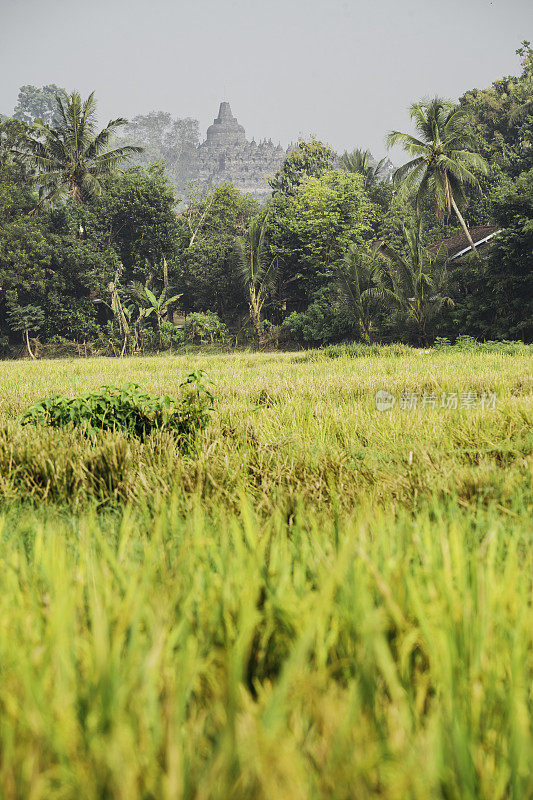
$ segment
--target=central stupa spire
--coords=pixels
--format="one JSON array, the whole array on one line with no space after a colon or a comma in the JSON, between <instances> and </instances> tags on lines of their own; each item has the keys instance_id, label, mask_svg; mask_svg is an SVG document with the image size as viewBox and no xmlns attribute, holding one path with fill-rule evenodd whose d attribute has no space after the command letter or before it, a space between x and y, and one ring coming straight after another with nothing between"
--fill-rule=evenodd
<instances>
[{"instance_id":1,"label":"central stupa spire","mask_svg":"<svg viewBox=\"0 0 533 800\"><path fill-rule=\"evenodd\" d=\"M217 118L220 122L228 120L234 120L234 119L229 102L225 101L221 101L219 109L218 118Z\"/></svg>"},{"instance_id":2,"label":"central stupa spire","mask_svg":"<svg viewBox=\"0 0 533 800\"><path fill-rule=\"evenodd\" d=\"M207 131L207 143L210 145L223 146L227 145L230 146L239 143L246 143L245 131L232 114L229 102L223 100L220 104L218 117L214 121Z\"/></svg>"}]
</instances>

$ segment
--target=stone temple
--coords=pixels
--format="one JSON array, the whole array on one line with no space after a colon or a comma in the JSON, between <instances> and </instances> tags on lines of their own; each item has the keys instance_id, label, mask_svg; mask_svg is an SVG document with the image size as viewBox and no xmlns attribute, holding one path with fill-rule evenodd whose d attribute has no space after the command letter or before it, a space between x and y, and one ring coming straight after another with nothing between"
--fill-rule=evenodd
<instances>
[{"instance_id":1,"label":"stone temple","mask_svg":"<svg viewBox=\"0 0 533 800\"><path fill-rule=\"evenodd\" d=\"M257 142L247 140L244 129L233 115L228 102L221 102L218 116L207 130L207 138L197 149L197 181L200 186L207 188L229 182L240 191L260 199L267 197L272 192L265 178L274 175L287 153L280 145L274 146L272 140Z\"/></svg>"}]
</instances>

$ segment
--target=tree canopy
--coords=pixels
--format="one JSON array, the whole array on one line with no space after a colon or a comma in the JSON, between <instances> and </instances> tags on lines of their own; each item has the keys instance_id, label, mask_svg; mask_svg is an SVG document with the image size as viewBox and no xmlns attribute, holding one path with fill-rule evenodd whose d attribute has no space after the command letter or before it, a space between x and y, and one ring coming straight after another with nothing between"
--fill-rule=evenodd
<instances>
[{"instance_id":1,"label":"tree canopy","mask_svg":"<svg viewBox=\"0 0 533 800\"><path fill-rule=\"evenodd\" d=\"M28 161L35 171L33 181L40 189L44 202L55 202L61 195L69 194L76 203L83 203L88 197L101 195L104 181L110 177L118 166L134 153L140 152L140 148L131 144L111 148L116 129L126 124L124 117L111 120L103 130L97 132L96 119L96 103L93 92L84 102L77 91L63 97L57 94L57 120L50 126L38 120L34 124L24 146L28 153Z\"/></svg>"},{"instance_id":2,"label":"tree canopy","mask_svg":"<svg viewBox=\"0 0 533 800\"><path fill-rule=\"evenodd\" d=\"M387 135L388 146L401 145L412 159L396 170L394 179L404 193L414 193L416 206L419 212L424 198L428 196L434 198L437 217L442 222L450 217L453 208L473 249L474 244L459 208L465 204L465 185L479 189L479 182L475 172L487 174L488 166L484 158L476 152L476 141L466 125L467 114L463 108L437 97L432 100L415 103L411 106L410 114L418 136L394 131Z\"/></svg>"},{"instance_id":3,"label":"tree canopy","mask_svg":"<svg viewBox=\"0 0 533 800\"><path fill-rule=\"evenodd\" d=\"M269 182L273 193L262 204L228 184L205 188L185 184L198 141L197 122L160 112L135 117L131 123L119 116L102 129L97 124L95 99L54 87L22 87L15 117L0 121L0 351L38 355L37 338L51 346L58 341L92 342L97 352L120 353L177 346L181 343L235 341L272 347L278 343L321 344L351 339L429 343L435 335L532 339L533 116L531 106L533 51L526 41L518 50L520 75L498 79L485 89L466 91L458 104L438 98L412 103L413 133L391 132L387 141L404 146L409 160L397 170L395 183L367 150L355 148L338 158L331 148L314 138L298 141ZM475 225L502 229L475 258L448 259L446 249L435 244Z\"/></svg>"},{"instance_id":4,"label":"tree canopy","mask_svg":"<svg viewBox=\"0 0 533 800\"><path fill-rule=\"evenodd\" d=\"M313 138L309 141L300 140L283 161L277 173L268 182L272 189L274 194L280 193L292 196L301 182L306 177L319 177L332 168L336 157L335 152L328 146Z\"/></svg>"},{"instance_id":5,"label":"tree canopy","mask_svg":"<svg viewBox=\"0 0 533 800\"><path fill-rule=\"evenodd\" d=\"M30 85L21 86L18 96L18 100L13 113L13 118L30 125L35 121L39 119L46 125L51 126L59 121L57 105L57 96L66 97L66 90L54 84L49 84L40 88Z\"/></svg>"}]
</instances>

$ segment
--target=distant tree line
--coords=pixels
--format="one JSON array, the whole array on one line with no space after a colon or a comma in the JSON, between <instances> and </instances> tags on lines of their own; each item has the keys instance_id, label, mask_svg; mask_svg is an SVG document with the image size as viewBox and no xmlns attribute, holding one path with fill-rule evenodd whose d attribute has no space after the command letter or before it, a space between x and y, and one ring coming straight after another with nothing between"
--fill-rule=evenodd
<instances>
[{"instance_id":1,"label":"distant tree line","mask_svg":"<svg viewBox=\"0 0 533 800\"><path fill-rule=\"evenodd\" d=\"M338 158L330 147L314 139L298 142L269 181L273 195L262 205L227 184L207 191L190 184L186 195L177 198L173 183L187 182L190 154L197 144L197 123L160 113L136 118L130 123L119 117L98 130L94 95L85 100L56 86L22 87L13 116L0 121L0 351L5 355L71 346L116 354L222 341L263 346L312 346L353 339L369 342L398 340L426 346L437 336L533 340L533 110L532 106L533 51L527 41L519 48L521 74L497 80L487 89L466 91L457 104L437 98L412 104L413 133L390 132L387 143L403 146L410 159L386 182L367 151L356 149ZM489 247L454 264L438 242L461 231L469 240L471 227L492 224L502 229Z\"/></svg>"}]
</instances>

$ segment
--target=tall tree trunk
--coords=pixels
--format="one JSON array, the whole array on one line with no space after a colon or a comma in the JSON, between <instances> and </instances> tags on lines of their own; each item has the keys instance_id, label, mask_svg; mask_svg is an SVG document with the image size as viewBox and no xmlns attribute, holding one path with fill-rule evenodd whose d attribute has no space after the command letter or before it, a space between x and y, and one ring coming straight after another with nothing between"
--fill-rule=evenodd
<instances>
[{"instance_id":1,"label":"tall tree trunk","mask_svg":"<svg viewBox=\"0 0 533 800\"><path fill-rule=\"evenodd\" d=\"M164 289L167 299L168 297L169 282L168 277L168 267L167 262L165 257L163 257L163 281ZM169 310L167 306L163 311L163 319L168 321L169 317Z\"/></svg>"},{"instance_id":2,"label":"tall tree trunk","mask_svg":"<svg viewBox=\"0 0 533 800\"><path fill-rule=\"evenodd\" d=\"M258 341L259 348L261 349L264 339L261 324L260 312L251 301L249 305L250 312L250 316L254 330L256 334Z\"/></svg>"},{"instance_id":3,"label":"tall tree trunk","mask_svg":"<svg viewBox=\"0 0 533 800\"><path fill-rule=\"evenodd\" d=\"M32 351L31 350L28 332L26 328L25 334L27 349L29 354L32 359L36 358Z\"/></svg>"},{"instance_id":4,"label":"tall tree trunk","mask_svg":"<svg viewBox=\"0 0 533 800\"><path fill-rule=\"evenodd\" d=\"M364 321L362 316L359 321L363 339L366 344L370 345L371 341L370 324L368 324Z\"/></svg>"},{"instance_id":5,"label":"tall tree trunk","mask_svg":"<svg viewBox=\"0 0 533 800\"><path fill-rule=\"evenodd\" d=\"M210 200L206 204L204 211L200 218L200 220L194 232L191 225L191 229L192 235L188 247L191 248L197 235L200 230L203 223L211 206L214 202L215 194L213 194Z\"/></svg>"},{"instance_id":6,"label":"tall tree trunk","mask_svg":"<svg viewBox=\"0 0 533 800\"><path fill-rule=\"evenodd\" d=\"M428 346L428 339L426 327L426 319L424 316L421 321L421 326L422 346L425 348L429 347Z\"/></svg>"},{"instance_id":7,"label":"tall tree trunk","mask_svg":"<svg viewBox=\"0 0 533 800\"><path fill-rule=\"evenodd\" d=\"M453 196L450 191L450 198L452 206L459 220L461 225L474 253L475 253L477 258L481 260L467 227L464 219L458 208Z\"/></svg>"}]
</instances>

